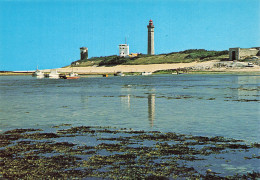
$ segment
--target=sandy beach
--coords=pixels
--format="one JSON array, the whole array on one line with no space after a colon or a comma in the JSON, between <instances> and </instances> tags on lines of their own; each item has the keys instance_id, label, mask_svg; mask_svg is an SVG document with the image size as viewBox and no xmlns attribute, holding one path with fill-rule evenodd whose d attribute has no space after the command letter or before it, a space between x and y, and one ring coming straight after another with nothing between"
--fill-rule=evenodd
<instances>
[{"instance_id":1,"label":"sandy beach","mask_svg":"<svg viewBox=\"0 0 260 180\"><path fill-rule=\"evenodd\" d=\"M199 62L186 63L164 64L160 64L138 65L120 65L108 67L103 66L99 67L88 67L60 68L56 70L61 73L67 73L73 71L82 74L90 74L111 73L115 73L120 71L123 72L127 73L132 72L154 72L160 70L164 70L182 68L188 68L194 71L211 71L232 72L260 72L260 66L256 65L253 66L255 67L244 67L248 64L244 62L234 62L230 61L222 62L215 60L211 60L213 61ZM44 70L44 72L49 72L49 70Z\"/></svg>"},{"instance_id":2,"label":"sandy beach","mask_svg":"<svg viewBox=\"0 0 260 180\"><path fill-rule=\"evenodd\" d=\"M74 67L73 70L74 72L81 73L113 73L121 71L122 72L152 72L160 70L174 69L179 68L186 68L194 65L197 63L180 63L178 64L158 64L140 65L120 65L108 67L103 66L101 67ZM59 68L58 71L62 73L65 72L71 72L72 70L72 68Z\"/></svg>"}]
</instances>

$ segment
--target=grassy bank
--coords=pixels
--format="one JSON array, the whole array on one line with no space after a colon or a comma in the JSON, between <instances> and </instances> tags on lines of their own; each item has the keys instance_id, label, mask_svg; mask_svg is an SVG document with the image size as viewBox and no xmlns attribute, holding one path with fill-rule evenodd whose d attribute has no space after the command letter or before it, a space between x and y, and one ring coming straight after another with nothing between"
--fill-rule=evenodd
<instances>
[{"instance_id":1,"label":"grassy bank","mask_svg":"<svg viewBox=\"0 0 260 180\"><path fill-rule=\"evenodd\" d=\"M174 52L165 54L153 55L148 55L140 54L136 57L128 58L120 57L115 55L103 57L95 57L88 59L80 60L73 62L72 62L71 66L76 67L98 66L105 66L126 65L136 65L157 64L178 63L188 63L196 61L198 62L202 62L212 60L227 60L228 58L228 51L210 51L202 49L190 49L192 50L187 50L178 52Z\"/></svg>"}]
</instances>

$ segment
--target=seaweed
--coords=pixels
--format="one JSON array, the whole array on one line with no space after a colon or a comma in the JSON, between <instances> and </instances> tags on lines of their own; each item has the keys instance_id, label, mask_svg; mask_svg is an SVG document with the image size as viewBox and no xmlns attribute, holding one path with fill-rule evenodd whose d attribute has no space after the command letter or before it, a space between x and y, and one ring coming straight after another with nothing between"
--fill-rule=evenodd
<instances>
[{"instance_id":1,"label":"seaweed","mask_svg":"<svg viewBox=\"0 0 260 180\"><path fill-rule=\"evenodd\" d=\"M240 157L248 162L252 159L258 160L259 156L251 153L250 148L255 150L260 147L258 143L246 144L240 140L232 139L219 136L214 137L196 136L179 134L172 132L164 133L157 131L138 131L124 128L118 129L111 127L89 126L79 126L47 133L45 132L39 133L40 129L18 129L7 131L0 135L2 148L0 150L0 177L7 179L71 179L95 177L114 179L187 179L245 179L250 178L255 179L260 177L260 173L254 171L244 174L234 174L226 177L221 176L221 172L214 172L210 169L198 171L195 166L190 165L196 162L206 161L214 156L219 161L231 162L230 158L217 157L217 154L239 153L244 150L249 152L246 157ZM75 137L84 135L84 140L90 137L95 139L96 145L81 143L77 144L71 139L66 137ZM210 165L205 164L205 169Z\"/></svg>"},{"instance_id":2,"label":"seaweed","mask_svg":"<svg viewBox=\"0 0 260 180\"><path fill-rule=\"evenodd\" d=\"M57 133L60 134L71 134L86 133L90 133L94 134L95 132L95 130L91 130L91 127L89 126L81 126L79 127L72 127L69 129L58 130Z\"/></svg>"},{"instance_id":3,"label":"seaweed","mask_svg":"<svg viewBox=\"0 0 260 180\"><path fill-rule=\"evenodd\" d=\"M10 130L3 133L6 134L21 134L27 132L42 131L44 130L40 129L12 129L14 130Z\"/></svg>"}]
</instances>

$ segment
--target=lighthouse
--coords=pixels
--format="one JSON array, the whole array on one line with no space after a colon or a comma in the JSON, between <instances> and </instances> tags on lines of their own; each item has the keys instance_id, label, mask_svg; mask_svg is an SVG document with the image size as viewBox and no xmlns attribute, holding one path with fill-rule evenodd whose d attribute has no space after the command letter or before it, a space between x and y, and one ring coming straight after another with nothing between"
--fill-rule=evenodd
<instances>
[{"instance_id":1,"label":"lighthouse","mask_svg":"<svg viewBox=\"0 0 260 180\"><path fill-rule=\"evenodd\" d=\"M149 25L147 26L148 30L148 43L147 54L150 55L154 55L154 27L153 22L151 19L149 22Z\"/></svg>"}]
</instances>

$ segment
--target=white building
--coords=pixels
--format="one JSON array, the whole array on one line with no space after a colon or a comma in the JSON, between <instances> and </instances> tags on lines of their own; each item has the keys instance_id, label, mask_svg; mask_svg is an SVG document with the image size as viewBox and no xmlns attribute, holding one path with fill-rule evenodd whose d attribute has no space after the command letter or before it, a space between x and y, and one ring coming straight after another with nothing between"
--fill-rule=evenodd
<instances>
[{"instance_id":1,"label":"white building","mask_svg":"<svg viewBox=\"0 0 260 180\"><path fill-rule=\"evenodd\" d=\"M120 44L119 47L119 55L120 57L124 57L129 55L129 45L125 44Z\"/></svg>"}]
</instances>

